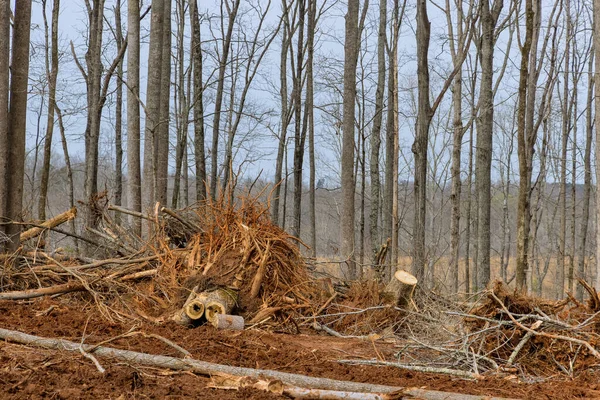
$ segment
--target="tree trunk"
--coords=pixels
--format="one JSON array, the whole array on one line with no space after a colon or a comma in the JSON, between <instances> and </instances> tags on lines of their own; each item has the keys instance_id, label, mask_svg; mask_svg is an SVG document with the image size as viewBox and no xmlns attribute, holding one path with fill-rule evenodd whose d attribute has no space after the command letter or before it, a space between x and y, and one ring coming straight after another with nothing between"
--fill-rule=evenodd
<instances>
[{"instance_id":1,"label":"tree trunk","mask_svg":"<svg viewBox=\"0 0 600 400\"><path fill-rule=\"evenodd\" d=\"M308 0L308 15L307 38L307 56L306 79L307 79L305 112L307 116L309 143L309 166L310 170L309 179L309 211L310 236L309 245L311 249L310 253L313 258L317 255L316 214L315 183L316 178L315 161L315 143L314 102L314 74L313 70L314 58L314 39L316 27L316 22L317 0Z\"/></svg>"},{"instance_id":2,"label":"tree trunk","mask_svg":"<svg viewBox=\"0 0 600 400\"><path fill-rule=\"evenodd\" d=\"M584 187L582 211L582 215L580 225L580 232L579 253L577 271L578 277L587 281L587 277L585 268L586 260L586 249L590 210L590 201L592 185L591 176L592 163L591 162L591 154L593 130L593 119L592 115L594 82L593 67L594 57L594 48L589 59L588 72L587 103L586 114L586 136L584 156ZM582 285L577 285L576 292L576 296L579 301L583 300L584 290Z\"/></svg>"},{"instance_id":3,"label":"tree trunk","mask_svg":"<svg viewBox=\"0 0 600 400\"><path fill-rule=\"evenodd\" d=\"M7 212L3 215L11 221L22 221L22 205L25 158L28 84L31 14L31 0L24 0L16 3L15 8L11 64L10 97L10 106L8 114L8 153L6 170L0 171L0 175L8 175L6 185L0 197L7 196ZM16 224L8 224L5 229L9 238L8 251L15 251L19 245L21 226Z\"/></svg>"},{"instance_id":4,"label":"tree trunk","mask_svg":"<svg viewBox=\"0 0 600 400\"><path fill-rule=\"evenodd\" d=\"M451 276L453 292L457 293L459 289L459 267L460 245L461 196L462 184L461 180L462 140L465 132L462 119L462 68L460 68L454 79L452 89L453 127L452 156L451 174L452 186L450 199L452 204L451 225L451 250L449 266L451 270ZM447 12L450 46L453 63L456 66L462 56L458 52L462 51L464 39L463 32L463 12L462 3L457 3L456 16L456 35L453 34L449 6Z\"/></svg>"},{"instance_id":5,"label":"tree trunk","mask_svg":"<svg viewBox=\"0 0 600 400\"><path fill-rule=\"evenodd\" d=\"M304 132L302 121L302 93L303 79L304 51L305 5L305 0L297 0L298 8L298 27L296 59L296 71L293 84L294 101L295 105L294 114L295 120L294 125L293 179L294 183L292 222L290 229L293 236L300 237L301 223L302 180L302 167L304 148L302 145Z\"/></svg>"},{"instance_id":6,"label":"tree trunk","mask_svg":"<svg viewBox=\"0 0 600 400\"><path fill-rule=\"evenodd\" d=\"M140 93L139 89L140 49L140 12L138 0L128 0L127 38L128 42L127 67L127 152L128 177L127 192L128 208L138 212L142 212L141 201L141 172L140 149ZM136 217L130 217L130 223L134 235L141 237L141 219Z\"/></svg>"},{"instance_id":7,"label":"tree trunk","mask_svg":"<svg viewBox=\"0 0 600 400\"><path fill-rule=\"evenodd\" d=\"M40 181L40 187L38 209L38 219L42 221L46 219L47 194L48 190L50 170L50 163L54 125L54 118L56 103L56 85L58 73L58 17L60 9L60 0L54 0L52 9L51 44L50 44L48 32L48 24L46 14L46 0L43 0L43 17L45 29L45 53L46 73L48 81L48 104L46 134L44 145L44 157Z\"/></svg>"},{"instance_id":8,"label":"tree trunk","mask_svg":"<svg viewBox=\"0 0 600 400\"><path fill-rule=\"evenodd\" d=\"M146 212L152 208L157 197L156 186L157 149L159 142L159 131L161 112L161 106L160 104L162 87L161 82L163 69L162 64L162 57L164 33L163 29L165 16L164 14L165 6L165 0L152 0L152 4L148 64L148 72L146 96L146 114L144 146L143 181L143 204Z\"/></svg>"},{"instance_id":9,"label":"tree trunk","mask_svg":"<svg viewBox=\"0 0 600 400\"><path fill-rule=\"evenodd\" d=\"M227 31L223 40L223 45L221 51L221 56L219 60L219 74L217 84L216 96L214 112L211 163L211 175L210 190L213 201L217 198L218 161L218 153L220 129L221 115L224 88L225 74L228 60L234 25L238 9L240 5L240 0L234 0L232 6L225 0L228 13L228 20ZM225 18L225 14L220 17Z\"/></svg>"},{"instance_id":10,"label":"tree trunk","mask_svg":"<svg viewBox=\"0 0 600 400\"><path fill-rule=\"evenodd\" d=\"M490 225L491 203L491 172L492 150L494 120L493 109L493 75L494 71L493 58L495 39L495 25L503 5L503 0L496 0L491 10L489 0L484 0L481 9L481 25L482 29L481 46L481 71L480 104L479 116L477 122L476 187L478 199L477 219L478 227L478 257L476 261L478 268L478 285L475 289L480 290L486 287L490 280Z\"/></svg>"},{"instance_id":11,"label":"tree trunk","mask_svg":"<svg viewBox=\"0 0 600 400\"><path fill-rule=\"evenodd\" d=\"M177 140L175 148L175 169L171 206L173 208L178 208L180 203L182 172L184 156L186 155L188 132L189 109L188 102L185 90L185 80L186 76L185 65L184 33L185 29L185 2L180 0L176 2L177 24L177 44L176 48L177 54L176 73L177 79L175 104L177 117L176 122Z\"/></svg>"},{"instance_id":12,"label":"tree trunk","mask_svg":"<svg viewBox=\"0 0 600 400\"><path fill-rule=\"evenodd\" d=\"M349 0L345 24L345 40L343 114L343 135L341 168L342 172L342 202L341 225L341 256L346 260L350 279L355 279L357 275L357 269L354 261L355 241L354 223L355 217L354 198L355 194L354 177L354 132L356 88L356 76L359 48L358 21L359 11L359 0Z\"/></svg>"},{"instance_id":13,"label":"tree trunk","mask_svg":"<svg viewBox=\"0 0 600 400\"><path fill-rule=\"evenodd\" d=\"M600 46L597 40L600 36L600 0L594 0L593 4L594 32L594 53L595 57L594 88L596 94L600 93ZM600 288L600 257L597 256L600 254L600 229L598 226L598 221L600 221L600 202L597 194L596 205L596 219L597 223L596 236L596 262L594 287ZM600 96L595 96L595 121L596 131L600 126ZM596 134L596 160L600 160L600 135ZM596 182L600 182L600 163L596 162Z\"/></svg>"},{"instance_id":14,"label":"tree trunk","mask_svg":"<svg viewBox=\"0 0 600 400\"><path fill-rule=\"evenodd\" d=\"M399 114L398 97L398 44L400 32L400 26L405 4L405 1L401 13L399 0L394 0L394 6L392 15L393 27L392 49L389 56L390 68L389 86L388 113L388 117L387 126L393 136L392 145L392 158L391 162L392 170L390 191L391 189L391 207L389 211L391 212L390 228L391 246L390 256L391 261L390 266L386 272L386 281L390 280L395 272L398 261L398 245L399 225L398 194L399 188L398 184L399 174L398 168L399 164L399 123L398 118Z\"/></svg>"},{"instance_id":15,"label":"tree trunk","mask_svg":"<svg viewBox=\"0 0 600 400\"><path fill-rule=\"evenodd\" d=\"M518 95L517 125L518 152L520 181L519 186L517 217L517 249L516 284L518 291L526 292L526 279L529 269L528 256L530 217L530 198L529 194L531 183L531 169L531 156L530 139L526 127L526 117L529 90L536 90L529 87L530 66L530 55L534 33L534 13L533 0L526 0L525 5L526 37L521 48L521 60Z\"/></svg>"},{"instance_id":16,"label":"tree trunk","mask_svg":"<svg viewBox=\"0 0 600 400\"><path fill-rule=\"evenodd\" d=\"M123 110L123 81L124 77L123 70L123 60L121 59L117 67L115 121L115 192L114 203L118 206L122 206L123 184L123 176L122 172L123 156L122 128ZM124 45L123 30L121 19L121 2L117 1L114 8L115 18L115 31L117 50L118 54L121 50L122 46ZM115 223L120 224L120 213L116 213L115 218Z\"/></svg>"},{"instance_id":17,"label":"tree trunk","mask_svg":"<svg viewBox=\"0 0 600 400\"><path fill-rule=\"evenodd\" d=\"M197 0L192 0L190 13L192 32L192 44L194 100L194 108L193 112L194 118L194 141L195 163L196 185L196 201L201 201L206 199L206 174L205 151L204 147L205 139L204 121L203 90L202 76L203 70L203 61L201 43L201 34Z\"/></svg>"},{"instance_id":18,"label":"tree trunk","mask_svg":"<svg viewBox=\"0 0 600 400\"><path fill-rule=\"evenodd\" d=\"M557 264L556 279L555 283L556 289L556 295L558 299L562 298L564 290L565 278L566 235L567 225L567 211L566 192L568 141L569 141L570 129L569 97L570 54L571 30L569 14L570 10L569 6L571 2L565 0L566 12L566 19L567 21L565 47L564 52L565 56L564 69L563 92L561 116L562 118L561 141L560 176L559 204L560 210L560 227L558 245Z\"/></svg>"},{"instance_id":19,"label":"tree trunk","mask_svg":"<svg viewBox=\"0 0 600 400\"><path fill-rule=\"evenodd\" d=\"M425 241L426 207L427 160L429 129L432 116L432 111L429 98L430 85L429 80L428 52L430 39L430 22L427 15L427 5L426 0L417 0L417 26L416 30L417 46L417 80L418 92L417 119L415 131L415 140L412 146L412 151L414 155L415 168L414 177L414 208L412 273L422 283L425 275L426 256Z\"/></svg>"},{"instance_id":20,"label":"tree trunk","mask_svg":"<svg viewBox=\"0 0 600 400\"><path fill-rule=\"evenodd\" d=\"M94 197L97 193L98 179L98 150L103 102L101 100L101 81L103 69L102 60L102 45L104 18L104 0L94 0L92 8L88 8L88 47L85 57L87 72L86 82L88 111L85 135L85 167L84 198L88 204L85 214L85 224L90 227L95 227L97 223L97 216L93 209Z\"/></svg>"},{"instance_id":21,"label":"tree trunk","mask_svg":"<svg viewBox=\"0 0 600 400\"><path fill-rule=\"evenodd\" d=\"M371 147L370 162L371 200L370 221L369 230L371 245L371 259L376 263L377 252L382 243L382 239L379 233L379 223L378 219L381 203L381 189L379 164L381 141L381 131L384 107L385 76L386 72L385 54L387 15L387 0L380 0L379 11L379 25L377 50L378 64L378 76L375 99L375 108L370 143ZM378 271L378 278L381 279L380 266L374 266Z\"/></svg>"},{"instance_id":22,"label":"tree trunk","mask_svg":"<svg viewBox=\"0 0 600 400\"><path fill-rule=\"evenodd\" d=\"M10 4L10 0L0 0L0 216L8 218L8 186L7 186L9 175L7 170L9 154L8 128L9 110L9 77L10 55L10 19L11 13ZM0 254L4 251L7 239L6 235L8 225L0 224Z\"/></svg>"},{"instance_id":23,"label":"tree trunk","mask_svg":"<svg viewBox=\"0 0 600 400\"><path fill-rule=\"evenodd\" d=\"M170 121L170 104L171 70L171 0L164 0L164 10L163 14L164 22L162 27L162 31L161 72L159 108L160 107L158 127L156 132L158 135L155 141L156 145L155 150L155 201L160 202L162 204L167 204L168 168Z\"/></svg>"},{"instance_id":24,"label":"tree trunk","mask_svg":"<svg viewBox=\"0 0 600 400\"><path fill-rule=\"evenodd\" d=\"M74 190L73 170L72 170L70 158L68 150L66 135L61 109L57 106L56 108L56 112L58 119L59 129L61 136L61 140L67 173L69 205L71 209L75 207ZM74 218L70 221L71 233L76 235L76 224ZM79 242L77 238L74 238L74 243L77 255L79 255Z\"/></svg>"}]
</instances>

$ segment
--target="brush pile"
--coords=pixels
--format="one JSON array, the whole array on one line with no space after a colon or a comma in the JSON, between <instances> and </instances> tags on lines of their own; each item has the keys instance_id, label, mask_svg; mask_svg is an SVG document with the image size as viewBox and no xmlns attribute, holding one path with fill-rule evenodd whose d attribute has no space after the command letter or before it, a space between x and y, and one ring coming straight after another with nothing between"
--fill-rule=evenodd
<instances>
[{"instance_id":1,"label":"brush pile","mask_svg":"<svg viewBox=\"0 0 600 400\"><path fill-rule=\"evenodd\" d=\"M495 360L499 367L505 369L516 369L538 375L546 375L561 372L571 376L578 371L600 364L600 300L595 289L580 280L589 295L589 299L585 305L571 296L561 301L550 301L524 295L511 291L501 282L493 283L480 302L465 319L470 338L470 347L484 357Z\"/></svg>"},{"instance_id":2,"label":"brush pile","mask_svg":"<svg viewBox=\"0 0 600 400\"><path fill-rule=\"evenodd\" d=\"M162 322L170 318L181 307L192 292L213 291L218 288L235 294L234 311L252 324L266 322L287 325L294 315L299 315L310 307L314 291L309 284L308 269L298 249L297 240L270 222L266 208L254 199L239 199L237 203L227 201L222 198L216 202L208 201L187 209L174 211L157 205L153 215L143 215L110 205L99 198L97 204L98 226L88 230L88 237L78 237L79 245L92 246L100 257L95 259L67 255L60 249L51 254L45 252L32 240L17 253L4 258L3 278L0 299L20 299L84 291L83 297L94 301L109 319L121 319L142 318L156 322ZM114 221L114 214L109 211L132 215L143 220L146 240L138 237Z\"/></svg>"}]
</instances>

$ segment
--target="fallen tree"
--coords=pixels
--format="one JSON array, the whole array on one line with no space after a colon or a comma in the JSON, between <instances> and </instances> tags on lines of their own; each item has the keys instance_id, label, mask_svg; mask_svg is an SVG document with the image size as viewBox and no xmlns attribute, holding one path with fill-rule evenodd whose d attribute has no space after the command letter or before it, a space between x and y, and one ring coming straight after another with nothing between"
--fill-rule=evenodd
<instances>
[{"instance_id":1,"label":"fallen tree","mask_svg":"<svg viewBox=\"0 0 600 400\"><path fill-rule=\"evenodd\" d=\"M484 400L503 400L487 396L468 395L442 392L417 388L407 388L313 377L271 370L264 370L224 365L192 359L150 354L101 346L88 345L61 339L46 338L27 334L19 331L4 329L0 328L0 339L29 346L77 353L116 360L139 366L148 366L173 370L188 371L207 376L222 374L266 380L279 380L284 384L298 388L348 392L388 394L387 398L396 398L413 397L431 400Z\"/></svg>"}]
</instances>

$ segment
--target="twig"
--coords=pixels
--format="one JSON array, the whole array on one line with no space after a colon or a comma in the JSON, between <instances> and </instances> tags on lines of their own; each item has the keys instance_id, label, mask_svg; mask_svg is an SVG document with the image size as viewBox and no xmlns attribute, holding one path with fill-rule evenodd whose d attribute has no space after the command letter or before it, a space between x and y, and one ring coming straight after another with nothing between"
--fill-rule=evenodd
<instances>
[{"instance_id":1,"label":"twig","mask_svg":"<svg viewBox=\"0 0 600 400\"><path fill-rule=\"evenodd\" d=\"M334 293L317 311L317 312L313 314L313 317L315 317L321 314L330 304L338 295L338 292L334 292Z\"/></svg>"},{"instance_id":2,"label":"twig","mask_svg":"<svg viewBox=\"0 0 600 400\"><path fill-rule=\"evenodd\" d=\"M202 230L200 227L184 219L177 214L172 210L168 208L162 206L161 211L162 212L174 218L178 221L180 222L188 228L195 232L201 232Z\"/></svg>"},{"instance_id":3,"label":"twig","mask_svg":"<svg viewBox=\"0 0 600 400\"><path fill-rule=\"evenodd\" d=\"M310 326L317 331L323 331L327 333L332 336L340 338L349 338L356 339L367 340L371 339L372 335L366 335L358 336L348 335L348 336L340 334L340 333L324 325L317 322L315 322Z\"/></svg>"},{"instance_id":4,"label":"twig","mask_svg":"<svg viewBox=\"0 0 600 400\"><path fill-rule=\"evenodd\" d=\"M465 371L446 368L429 367L405 364L392 362L373 360L338 360L338 362L342 364L361 365L392 366L393 367L420 372L446 374L474 380L481 379L481 375Z\"/></svg>"},{"instance_id":5,"label":"twig","mask_svg":"<svg viewBox=\"0 0 600 400\"><path fill-rule=\"evenodd\" d=\"M514 362L517 356L524 346L529 340L534 333L535 329L538 329L542 325L542 321L538 320L530 327L531 330L526 333L516 347L515 347L506 364L506 367L511 367Z\"/></svg>"},{"instance_id":6,"label":"twig","mask_svg":"<svg viewBox=\"0 0 600 400\"><path fill-rule=\"evenodd\" d=\"M360 314L364 313L368 311L390 308L390 306L372 306L374 307L370 307L363 309L361 309L354 311L335 313L330 314L318 315L311 316L298 318L298 319L302 320L306 320L316 318L323 318L337 316L344 316L351 315Z\"/></svg>"},{"instance_id":7,"label":"twig","mask_svg":"<svg viewBox=\"0 0 600 400\"><path fill-rule=\"evenodd\" d=\"M135 211L127 209L126 208L114 205L113 206L112 204L108 206L108 210L110 210L120 212L129 215L148 220L152 221L153 220L149 217L140 212Z\"/></svg>"},{"instance_id":8,"label":"twig","mask_svg":"<svg viewBox=\"0 0 600 400\"><path fill-rule=\"evenodd\" d=\"M100 373L104 374L106 371L99 362L93 355L88 353L80 346L79 349L80 353L85 357L91 360L94 364Z\"/></svg>"}]
</instances>

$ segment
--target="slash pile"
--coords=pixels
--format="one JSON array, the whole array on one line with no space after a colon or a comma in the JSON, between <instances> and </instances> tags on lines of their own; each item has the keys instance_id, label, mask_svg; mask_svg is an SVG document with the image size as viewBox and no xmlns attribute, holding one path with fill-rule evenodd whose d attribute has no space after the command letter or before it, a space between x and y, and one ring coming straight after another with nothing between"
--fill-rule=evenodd
<instances>
[{"instance_id":1,"label":"slash pile","mask_svg":"<svg viewBox=\"0 0 600 400\"><path fill-rule=\"evenodd\" d=\"M171 210L157 205L153 215L144 215L109 205L101 201L97 202L98 226L87 231L86 245L100 249L101 260L67 255L63 252L46 253L36 243L25 243L19 252L3 259L1 299L33 298L48 295L62 295L73 292L84 292L83 299L92 299L108 319L123 319L142 318L158 322L168 320L175 309L182 306L192 287L198 286L202 288L223 287L237 292L236 313L244 316L249 323L265 323L288 324L292 317L310 308L314 292L310 285L308 269L300 253L295 239L269 221L267 209L255 199L242 198L234 202L222 198L216 201L207 201L183 210ZM120 224L114 223L114 211L143 219L144 238L138 237Z\"/></svg>"},{"instance_id":2,"label":"slash pile","mask_svg":"<svg viewBox=\"0 0 600 400\"><path fill-rule=\"evenodd\" d=\"M476 338L476 346L481 349L485 356L494 359L501 368L519 368L525 372L540 374L552 374L558 371L571 376L575 373L600 362L600 300L596 291L584 281L580 281L590 296L587 304L581 303L571 296L561 301L550 301L524 295L511 291L501 282L494 282L478 306L472 310L466 320L472 338Z\"/></svg>"}]
</instances>

